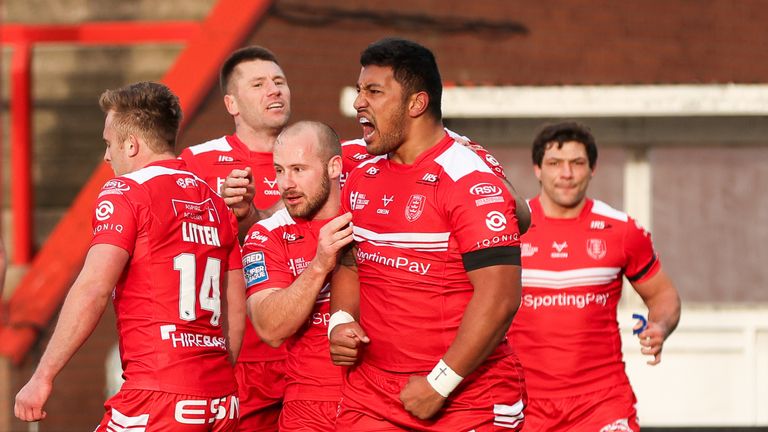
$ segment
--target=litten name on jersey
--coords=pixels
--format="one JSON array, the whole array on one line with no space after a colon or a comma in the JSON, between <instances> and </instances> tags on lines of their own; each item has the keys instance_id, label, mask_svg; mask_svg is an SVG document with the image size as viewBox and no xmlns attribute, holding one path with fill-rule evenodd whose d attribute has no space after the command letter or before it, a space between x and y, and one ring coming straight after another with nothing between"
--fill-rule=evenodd
<instances>
[{"instance_id":1,"label":"litten name on jersey","mask_svg":"<svg viewBox=\"0 0 768 432\"><path fill-rule=\"evenodd\" d=\"M221 245L218 231L216 227L199 225L184 221L182 224L182 237L183 241L205 245L220 247Z\"/></svg>"}]
</instances>

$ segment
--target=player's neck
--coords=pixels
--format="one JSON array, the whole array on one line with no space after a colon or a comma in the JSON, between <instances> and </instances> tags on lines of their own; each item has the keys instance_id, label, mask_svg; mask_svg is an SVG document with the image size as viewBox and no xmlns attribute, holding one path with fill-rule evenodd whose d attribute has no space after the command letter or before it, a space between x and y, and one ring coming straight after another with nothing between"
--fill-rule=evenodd
<instances>
[{"instance_id":1,"label":"player's neck","mask_svg":"<svg viewBox=\"0 0 768 432\"><path fill-rule=\"evenodd\" d=\"M133 163L130 172L136 171L145 167L150 164L160 161L173 159L177 159L173 152L155 153L151 152L144 155L137 157Z\"/></svg>"},{"instance_id":2,"label":"player's neck","mask_svg":"<svg viewBox=\"0 0 768 432\"><path fill-rule=\"evenodd\" d=\"M430 121L426 122L420 121L415 121L411 126L407 132L403 143L391 156L391 160L397 163L406 164L413 164L420 155L436 145L442 140L446 133L440 121Z\"/></svg>"},{"instance_id":3,"label":"player's neck","mask_svg":"<svg viewBox=\"0 0 768 432\"><path fill-rule=\"evenodd\" d=\"M560 219L575 219L580 215L587 201L586 197L581 200L578 204L572 207L565 207L558 204L552 200L545 194L542 193L539 198L542 210L545 216L549 218Z\"/></svg>"},{"instance_id":4,"label":"player's neck","mask_svg":"<svg viewBox=\"0 0 768 432\"><path fill-rule=\"evenodd\" d=\"M274 144L279 133L280 132L269 129L255 130L250 128L246 128L236 128L236 135L245 146L252 152L258 152L271 153L273 150Z\"/></svg>"}]
</instances>

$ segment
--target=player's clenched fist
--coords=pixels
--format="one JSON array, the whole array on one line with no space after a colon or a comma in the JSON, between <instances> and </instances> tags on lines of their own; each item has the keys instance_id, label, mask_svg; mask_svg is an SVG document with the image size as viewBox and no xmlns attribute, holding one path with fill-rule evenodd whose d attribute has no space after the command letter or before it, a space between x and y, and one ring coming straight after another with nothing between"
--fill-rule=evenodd
<instances>
[{"instance_id":1,"label":"player's clenched fist","mask_svg":"<svg viewBox=\"0 0 768 432\"><path fill-rule=\"evenodd\" d=\"M33 377L19 392L16 396L14 411L15 416L21 420L30 422L44 419L48 415L42 408L50 395L52 388L52 383Z\"/></svg>"},{"instance_id":2,"label":"player's clenched fist","mask_svg":"<svg viewBox=\"0 0 768 432\"><path fill-rule=\"evenodd\" d=\"M255 193L255 185L254 185L250 166L243 169L236 169L232 170L223 183L220 193L228 207L230 207L238 220L241 220L249 215L252 210L252 204Z\"/></svg>"},{"instance_id":3,"label":"player's clenched fist","mask_svg":"<svg viewBox=\"0 0 768 432\"><path fill-rule=\"evenodd\" d=\"M436 391L429 383L426 376L414 376L410 377L409 381L402 390L400 394L400 399L405 409L414 416L420 419L425 420L435 415L443 405L446 399Z\"/></svg>"},{"instance_id":4,"label":"player's clenched fist","mask_svg":"<svg viewBox=\"0 0 768 432\"><path fill-rule=\"evenodd\" d=\"M348 322L350 323L340 324L334 327L329 334L331 358L334 364L338 366L350 366L355 364L359 358L363 345L371 342L366 333L357 322Z\"/></svg>"}]
</instances>

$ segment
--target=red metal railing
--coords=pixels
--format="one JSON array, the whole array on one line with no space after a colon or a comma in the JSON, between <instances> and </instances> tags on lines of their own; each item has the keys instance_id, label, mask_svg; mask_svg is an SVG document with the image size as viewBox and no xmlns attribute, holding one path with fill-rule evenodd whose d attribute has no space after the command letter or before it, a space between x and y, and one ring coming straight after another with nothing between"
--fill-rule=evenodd
<instances>
[{"instance_id":1,"label":"red metal railing","mask_svg":"<svg viewBox=\"0 0 768 432\"><path fill-rule=\"evenodd\" d=\"M42 43L68 43L105 45L110 44L123 44L185 42L197 34L202 26L199 22L106 22L77 25L5 25L0 28L0 42L11 45L13 50L10 75L11 101L10 107L11 117L11 168L13 181L11 185L13 230L13 247L12 262L17 265L28 264L33 257L33 192L31 170L32 125L31 120L32 51L35 45Z\"/></svg>"},{"instance_id":2,"label":"red metal railing","mask_svg":"<svg viewBox=\"0 0 768 432\"><path fill-rule=\"evenodd\" d=\"M162 80L178 95L187 120L192 117L216 81L218 69L228 54L242 42L271 5L272 0L220 0L214 6L206 19L201 23L98 23L75 26L4 26L0 31L0 41L13 44L15 57L19 45L25 42L29 45L35 42L52 42L52 38L69 38L65 41L88 44L121 44L187 40L186 46ZM0 323L0 356L7 356L17 363L22 360L38 336L38 331L46 327L66 294L69 284L82 264L91 236L90 217L94 200L103 184L113 174L107 164L101 164L77 196L69 209L52 232L38 254L31 255L31 200L27 198L25 210L14 210L14 234L21 220L27 220L26 232L14 237L14 254L19 242L25 244L32 260L29 269L14 292L9 304L9 318L7 327ZM12 162L14 166L13 181L27 184L17 187L22 191L31 191L31 178L29 174L29 159L18 160L14 157ZM18 144L30 150L29 108L24 114L13 112L12 133L16 134L17 120L26 130L26 141ZM29 80L29 61L27 61L26 75ZM19 256L13 262L26 262ZM29 94L29 83L22 90ZM14 153L18 153L14 142Z\"/></svg>"}]
</instances>

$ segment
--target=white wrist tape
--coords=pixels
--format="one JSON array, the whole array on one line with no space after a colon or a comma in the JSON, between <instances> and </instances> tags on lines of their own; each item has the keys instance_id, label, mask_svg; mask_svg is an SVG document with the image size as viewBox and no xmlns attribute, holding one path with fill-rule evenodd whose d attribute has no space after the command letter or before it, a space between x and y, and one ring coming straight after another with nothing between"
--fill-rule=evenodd
<instances>
[{"instance_id":1,"label":"white wrist tape","mask_svg":"<svg viewBox=\"0 0 768 432\"><path fill-rule=\"evenodd\" d=\"M328 336L330 340L330 335L333 328L338 325L353 322L355 321L354 317L350 314L342 310L337 310L339 311L334 312L329 319L328 324Z\"/></svg>"},{"instance_id":2,"label":"white wrist tape","mask_svg":"<svg viewBox=\"0 0 768 432\"><path fill-rule=\"evenodd\" d=\"M433 388L437 392L442 396L447 398L452 391L459 385L463 378L455 372L441 359L429 374L427 377L427 381Z\"/></svg>"}]
</instances>

